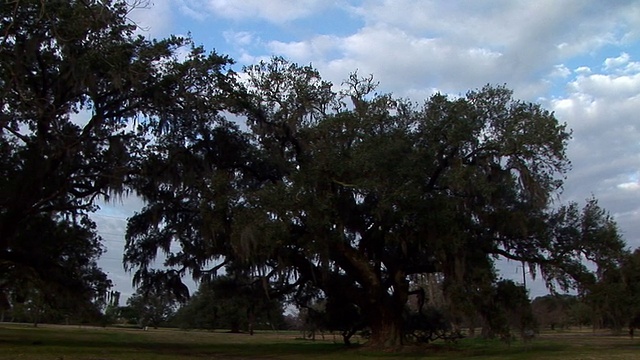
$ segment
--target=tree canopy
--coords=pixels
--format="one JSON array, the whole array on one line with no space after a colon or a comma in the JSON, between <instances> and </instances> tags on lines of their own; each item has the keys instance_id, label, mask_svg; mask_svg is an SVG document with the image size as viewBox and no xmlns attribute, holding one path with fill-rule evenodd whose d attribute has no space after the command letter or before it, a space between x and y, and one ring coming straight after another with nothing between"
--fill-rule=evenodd
<instances>
[{"instance_id":1,"label":"tree canopy","mask_svg":"<svg viewBox=\"0 0 640 360\"><path fill-rule=\"evenodd\" d=\"M167 292L162 283L157 283L156 286L145 288L139 288L127 301L127 309L136 319L129 319L129 321L135 320L138 326L143 327L151 326L156 328L167 323L174 314L177 308L177 299L171 292Z\"/></svg>"},{"instance_id":2,"label":"tree canopy","mask_svg":"<svg viewBox=\"0 0 640 360\"><path fill-rule=\"evenodd\" d=\"M213 96L205 90L229 60L213 54L206 55L186 38L172 37L161 40L149 40L134 34L136 26L127 18L131 7L127 2L115 0L50 0L4 1L0 7L0 168L0 266L2 274L0 289L5 290L5 274L30 274L35 283L55 283L63 287L76 284L58 276L70 263L60 262L59 251L46 252L58 246L76 246L81 255L85 249L91 249L86 261L95 261L99 240L92 236L75 236L79 226L92 231L95 226L86 215L96 210L96 199L126 193L129 177L138 171L139 151L148 140L143 131L151 123L159 131L192 94L198 94L204 105L191 110L199 112ZM193 62L207 62L206 73L191 71ZM183 61L178 55L179 49L187 49L189 60Z\"/></svg>"},{"instance_id":3,"label":"tree canopy","mask_svg":"<svg viewBox=\"0 0 640 360\"><path fill-rule=\"evenodd\" d=\"M505 86L487 86L457 97L436 93L418 104L379 92L373 78L351 74L340 87L323 80L318 70L276 58L248 67L236 75L230 59L195 46L188 37L150 40L134 34L135 26L128 20L129 4L118 0L27 1L4 2L0 12L0 266L6 275L26 269L33 283L83 284L89 290L87 272L103 278L93 261L100 253L100 242L87 215L96 209L96 199L132 192L144 199L147 205L129 220L124 262L143 292L158 291L159 283L173 291L166 295L181 301L190 295L181 278L189 274L198 280L211 280L223 269L229 274L241 274L254 293L260 289L267 298L285 298L301 306L322 302L351 324L339 323L346 340L354 331L368 326L373 346L400 346L406 337L403 312L410 297L421 296L410 279L421 274L439 274L451 315L460 318L480 309L476 299L485 293L520 294L512 284L498 283L494 262L498 257L523 262L552 285L580 288L603 277L600 272L619 263L624 245L610 216L591 199L581 211L578 205L552 206L570 162L564 153L571 133L548 111L536 104L516 100ZM71 247L88 257L84 262L68 254ZM596 275L584 263L585 258L597 265ZM2 291L11 278L2 274Z\"/></svg>"},{"instance_id":4,"label":"tree canopy","mask_svg":"<svg viewBox=\"0 0 640 360\"><path fill-rule=\"evenodd\" d=\"M174 322L182 328L201 329L226 329L234 333L245 331L252 335L255 330L274 330L284 328L283 305L281 299L274 297L269 297L261 284L239 274L221 275L210 281L202 281L194 296L190 298L188 302L177 311Z\"/></svg>"},{"instance_id":5,"label":"tree canopy","mask_svg":"<svg viewBox=\"0 0 640 360\"><path fill-rule=\"evenodd\" d=\"M12 249L12 262L5 262L0 265L0 294L6 296L13 309L11 316L14 320L31 321L35 324L45 321L96 321L105 305L107 291L112 285L106 274L98 267L97 260L103 252L102 240L97 234L94 224L86 216L78 219L40 215L30 219L15 239L21 246ZM22 307L25 314L21 316L15 307ZM39 274L46 269L46 275Z\"/></svg>"},{"instance_id":6,"label":"tree canopy","mask_svg":"<svg viewBox=\"0 0 640 360\"><path fill-rule=\"evenodd\" d=\"M598 246L599 229L611 225L605 213L595 213L591 222L595 237L573 232L580 217L573 205L558 211L551 210L551 201L561 186L563 175L570 165L564 151L570 135L552 114L538 105L515 100L507 88L492 85L456 98L436 93L420 105L377 92L375 81L352 74L337 93L311 66L299 66L278 57L247 68L226 101L235 122L220 120L221 113L195 122L182 121L158 138L157 145L149 149L143 166L149 169L137 188L148 204L129 221L125 261L141 279L150 271L158 249L164 249L168 273L178 277L190 272L196 279L211 275L224 266L249 268L257 279L303 303L319 296L355 309L365 321L353 325L372 328L371 344L385 346L402 344L402 312L409 296L409 275L425 273L444 273L446 296L461 306L472 298L469 289L479 282L493 282L494 259L500 257L526 262L549 282L567 287L583 281L589 272L581 260L584 254L593 255L596 262L611 260L605 248ZM611 242L621 244L614 225Z\"/></svg>"}]
</instances>

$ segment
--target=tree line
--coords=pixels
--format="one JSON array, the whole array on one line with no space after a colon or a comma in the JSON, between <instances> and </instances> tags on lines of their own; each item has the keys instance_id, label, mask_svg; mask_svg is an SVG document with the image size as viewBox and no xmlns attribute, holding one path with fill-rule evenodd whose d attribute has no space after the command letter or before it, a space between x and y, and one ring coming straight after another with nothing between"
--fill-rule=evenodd
<instances>
[{"instance_id":1,"label":"tree line","mask_svg":"<svg viewBox=\"0 0 640 360\"><path fill-rule=\"evenodd\" d=\"M455 335L463 325L477 324L487 336L511 333L508 313L524 313L528 298L522 286L499 279L494 262L499 258L521 262L555 290L575 289L580 295L621 294L592 304L606 313L634 311L635 284L632 272L624 272L632 258L613 220L593 197L585 205L553 203L571 163L565 154L571 131L540 105L516 100L505 86L489 86L455 97L437 93L418 103L380 92L374 77L351 73L341 85L324 80L316 69L276 58L236 70L231 58L197 47L190 38L147 39L135 34L136 26L128 18L131 4L118 0L29 1L2 3L0 62L0 284L3 308L30 300L47 304L64 299L94 310L106 309L111 282L95 262L104 249L90 217L98 200L133 195L143 198L146 206L128 220L123 264L143 294L164 293L182 302L191 296L182 280L187 275L202 283L199 294L205 293L207 284L217 284L246 300L247 324L257 324L258 310L283 301L313 314L322 308L324 325L342 333L345 343L356 333L366 330L371 347L388 347ZM440 307L431 306L420 276L439 276ZM220 303L200 303L215 314ZM520 330L529 329L524 316Z\"/></svg>"}]
</instances>

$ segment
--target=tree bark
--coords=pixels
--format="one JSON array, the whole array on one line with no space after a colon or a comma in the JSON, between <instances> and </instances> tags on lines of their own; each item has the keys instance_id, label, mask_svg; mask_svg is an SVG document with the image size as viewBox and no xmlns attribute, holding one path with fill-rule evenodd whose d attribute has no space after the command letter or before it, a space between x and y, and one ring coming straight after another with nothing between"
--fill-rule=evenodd
<instances>
[{"instance_id":1,"label":"tree bark","mask_svg":"<svg viewBox=\"0 0 640 360\"><path fill-rule=\"evenodd\" d=\"M249 310L248 313L248 331L251 336L254 335L254 331L255 317L256 319L255 314L253 310Z\"/></svg>"},{"instance_id":2,"label":"tree bark","mask_svg":"<svg viewBox=\"0 0 640 360\"><path fill-rule=\"evenodd\" d=\"M370 322L371 336L367 346L392 349L403 345L403 327L402 308L398 309L388 304L378 303L372 307L370 314Z\"/></svg>"}]
</instances>

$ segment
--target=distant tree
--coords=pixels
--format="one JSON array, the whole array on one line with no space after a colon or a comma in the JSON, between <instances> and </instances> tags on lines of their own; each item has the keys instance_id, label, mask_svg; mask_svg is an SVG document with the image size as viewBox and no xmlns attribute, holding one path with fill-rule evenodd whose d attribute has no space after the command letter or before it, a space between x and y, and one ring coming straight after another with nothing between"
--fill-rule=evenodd
<instances>
[{"instance_id":1,"label":"distant tree","mask_svg":"<svg viewBox=\"0 0 640 360\"><path fill-rule=\"evenodd\" d=\"M632 313L631 306L619 269L608 269L602 273L603 277L589 288L587 299L592 311L594 328L608 328L612 329L614 333L619 334Z\"/></svg>"},{"instance_id":2,"label":"distant tree","mask_svg":"<svg viewBox=\"0 0 640 360\"><path fill-rule=\"evenodd\" d=\"M137 325L142 327L151 326L156 328L166 323L175 313L177 308L178 302L174 295L161 286L139 289L127 300L127 305L134 314L138 321Z\"/></svg>"},{"instance_id":3,"label":"distant tree","mask_svg":"<svg viewBox=\"0 0 640 360\"><path fill-rule=\"evenodd\" d=\"M495 284L493 297L486 306L485 311L480 313L486 316L487 324L490 324L491 332L496 335L511 338L514 336L528 337L528 333L538 330L536 325L527 291L523 286L515 283L511 280L502 279Z\"/></svg>"},{"instance_id":4,"label":"distant tree","mask_svg":"<svg viewBox=\"0 0 640 360\"><path fill-rule=\"evenodd\" d=\"M592 308L583 296L564 294L551 294L535 298L532 302L532 307L535 319L540 327L550 328L552 330L561 329L565 329L571 326L576 326L580 327L584 326L591 325L594 320L594 313Z\"/></svg>"},{"instance_id":5,"label":"distant tree","mask_svg":"<svg viewBox=\"0 0 640 360\"><path fill-rule=\"evenodd\" d=\"M105 303L103 319L103 325L112 324L116 322L121 319L120 308L120 297L121 293L117 291L109 291L105 297Z\"/></svg>"},{"instance_id":6,"label":"distant tree","mask_svg":"<svg viewBox=\"0 0 640 360\"><path fill-rule=\"evenodd\" d=\"M591 308L583 296L577 297L574 300L570 302L569 314L570 322L571 326L578 326L580 329L584 326L591 326L594 320L593 313Z\"/></svg>"},{"instance_id":7,"label":"distant tree","mask_svg":"<svg viewBox=\"0 0 640 360\"><path fill-rule=\"evenodd\" d=\"M623 281L625 285L625 293L628 298L628 302L629 306L627 310L628 316L624 324L629 327L632 336L633 334L633 329L640 328L640 249L636 249L623 260L621 268L622 271Z\"/></svg>"},{"instance_id":8,"label":"distant tree","mask_svg":"<svg viewBox=\"0 0 640 360\"><path fill-rule=\"evenodd\" d=\"M630 257L624 241L619 233L617 225L611 216L600 206L595 198L587 199L586 203L581 209L577 203L571 203L561 207L552 214L549 223L549 231L558 241L554 251L561 257L566 257L574 249L579 248L581 256L587 262L567 262L565 268L578 275L572 278L559 279L560 286L564 289L572 287L577 290L580 300L591 307L592 321L588 321L595 326L604 326L611 327L618 333L626 323L632 311L630 301L621 270L626 264L630 264ZM596 270L592 273L585 268L589 262ZM564 308L568 311L570 306L565 304ZM583 314L581 322L585 322ZM554 284L549 284L553 290ZM541 270L546 271L544 265Z\"/></svg>"},{"instance_id":9,"label":"distant tree","mask_svg":"<svg viewBox=\"0 0 640 360\"><path fill-rule=\"evenodd\" d=\"M536 320L541 327L547 327L553 330L565 328L572 324L571 313L572 306L576 301L575 296L567 295L546 295L544 296L535 298L532 302L533 313Z\"/></svg>"},{"instance_id":10,"label":"distant tree","mask_svg":"<svg viewBox=\"0 0 640 360\"><path fill-rule=\"evenodd\" d=\"M120 319L122 319L125 324L141 326L139 325L142 323L139 312L131 306L126 305L124 306L120 306L117 310L118 315Z\"/></svg>"},{"instance_id":11,"label":"distant tree","mask_svg":"<svg viewBox=\"0 0 640 360\"><path fill-rule=\"evenodd\" d=\"M258 329L280 329L284 328L283 305L278 297L270 298L268 293L269 289L264 287L260 281L256 282L241 275L231 276L225 275L200 284L199 289L189 301L179 309L175 319L181 327L209 329L227 329L233 332L239 332L245 330L251 334Z\"/></svg>"},{"instance_id":12,"label":"distant tree","mask_svg":"<svg viewBox=\"0 0 640 360\"><path fill-rule=\"evenodd\" d=\"M187 329L205 329L212 330L222 328L218 316L220 304L216 299L213 289L205 283L201 283L197 290L184 305L177 310L174 321L177 326Z\"/></svg>"},{"instance_id":13,"label":"distant tree","mask_svg":"<svg viewBox=\"0 0 640 360\"><path fill-rule=\"evenodd\" d=\"M640 312L640 249L636 249L633 253L629 253L619 263L604 269L600 269L597 281L587 288L585 299L595 317L594 326L611 328L616 333L620 333L625 326L632 328L638 327L637 318Z\"/></svg>"}]
</instances>

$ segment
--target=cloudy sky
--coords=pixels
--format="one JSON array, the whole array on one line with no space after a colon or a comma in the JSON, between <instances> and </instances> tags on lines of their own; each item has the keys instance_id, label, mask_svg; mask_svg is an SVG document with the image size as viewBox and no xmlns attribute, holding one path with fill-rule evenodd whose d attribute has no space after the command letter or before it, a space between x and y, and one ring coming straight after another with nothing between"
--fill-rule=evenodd
<instances>
[{"instance_id":1,"label":"cloudy sky","mask_svg":"<svg viewBox=\"0 0 640 360\"><path fill-rule=\"evenodd\" d=\"M319 69L324 78L338 84L356 69L362 74L373 74L380 83L380 90L420 101L436 91L458 95L487 84L506 84L521 99L540 103L574 131L568 152L574 168L568 175L560 202L583 201L594 195L615 218L623 235L632 249L640 246L640 2L632 0L529 0L441 1L379 0L344 1L316 0L152 0L149 8L132 11L131 17L142 29L140 33L151 38L190 34L197 44L235 59L239 68L278 55L302 64L310 64ZM122 271L121 259L125 219L142 205L135 198L104 206L96 218L109 250L100 262L126 297L131 293L130 277ZM516 264L500 264L505 276L521 278ZM544 293L540 284L531 283L533 296Z\"/></svg>"}]
</instances>

